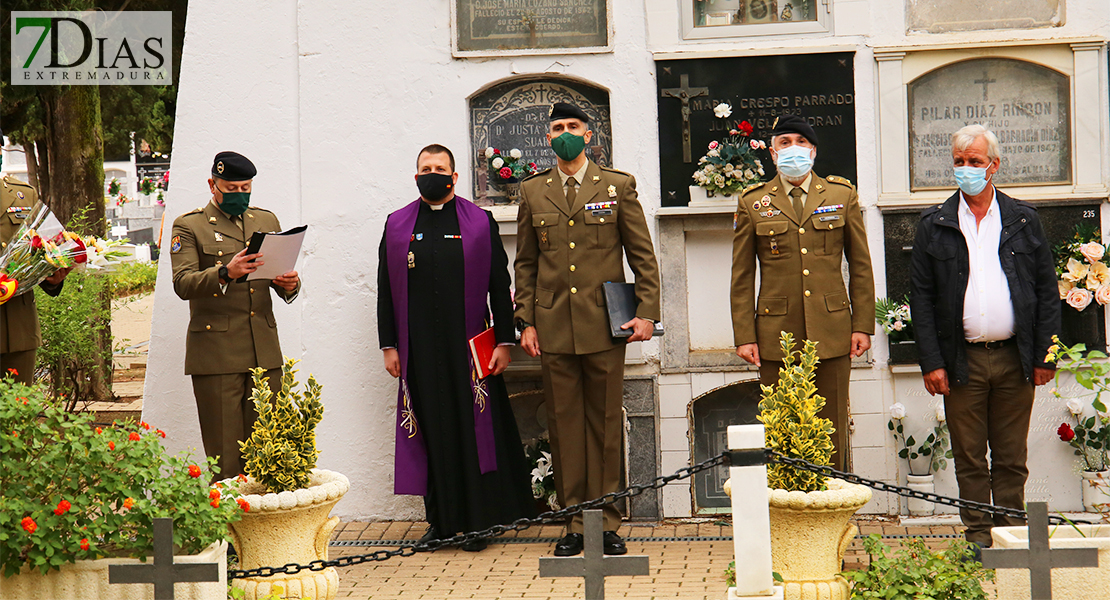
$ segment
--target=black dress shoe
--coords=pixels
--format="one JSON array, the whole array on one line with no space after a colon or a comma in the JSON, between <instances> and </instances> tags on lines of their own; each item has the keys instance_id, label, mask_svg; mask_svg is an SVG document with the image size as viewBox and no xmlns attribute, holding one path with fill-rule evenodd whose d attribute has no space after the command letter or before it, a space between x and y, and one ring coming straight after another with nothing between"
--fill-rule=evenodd
<instances>
[{"instance_id":1,"label":"black dress shoe","mask_svg":"<svg viewBox=\"0 0 1110 600\"><path fill-rule=\"evenodd\" d=\"M605 555L623 555L627 553L627 548L623 539L614 531L605 531L603 535L603 550Z\"/></svg>"},{"instance_id":2,"label":"black dress shoe","mask_svg":"<svg viewBox=\"0 0 1110 600\"><path fill-rule=\"evenodd\" d=\"M486 549L488 546L488 539L477 539L466 542L459 547L464 551L469 552L479 552Z\"/></svg>"},{"instance_id":3,"label":"black dress shoe","mask_svg":"<svg viewBox=\"0 0 1110 600\"><path fill-rule=\"evenodd\" d=\"M578 533L568 533L557 542L554 553L555 556L560 557L576 556L582 552L584 543L583 535Z\"/></svg>"},{"instance_id":4,"label":"black dress shoe","mask_svg":"<svg viewBox=\"0 0 1110 600\"><path fill-rule=\"evenodd\" d=\"M417 542L417 544L424 544L430 542L435 541L441 538L441 537L437 529L433 526L429 526L424 534ZM417 551L429 551L426 549L421 549Z\"/></svg>"}]
</instances>

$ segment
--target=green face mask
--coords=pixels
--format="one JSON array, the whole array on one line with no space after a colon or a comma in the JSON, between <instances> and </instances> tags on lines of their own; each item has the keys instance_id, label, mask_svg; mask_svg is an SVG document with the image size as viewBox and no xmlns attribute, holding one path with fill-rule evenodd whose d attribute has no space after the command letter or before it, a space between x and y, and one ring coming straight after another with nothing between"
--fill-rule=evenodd
<instances>
[{"instance_id":1,"label":"green face mask","mask_svg":"<svg viewBox=\"0 0 1110 600\"><path fill-rule=\"evenodd\" d=\"M218 207L230 216L237 216L243 213L247 208L249 204L250 192L222 192L222 201Z\"/></svg>"},{"instance_id":2,"label":"green face mask","mask_svg":"<svg viewBox=\"0 0 1110 600\"><path fill-rule=\"evenodd\" d=\"M565 132L550 141L554 151L559 158L565 161L571 161L577 158L583 151L585 147L585 141L584 136L580 136L569 132Z\"/></svg>"}]
</instances>

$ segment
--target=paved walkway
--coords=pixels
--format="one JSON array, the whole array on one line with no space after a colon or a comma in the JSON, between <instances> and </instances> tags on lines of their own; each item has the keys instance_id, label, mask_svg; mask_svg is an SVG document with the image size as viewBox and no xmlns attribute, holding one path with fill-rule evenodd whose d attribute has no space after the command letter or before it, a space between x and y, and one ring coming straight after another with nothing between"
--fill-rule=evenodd
<instances>
[{"instance_id":1,"label":"paved walkway","mask_svg":"<svg viewBox=\"0 0 1110 600\"><path fill-rule=\"evenodd\" d=\"M493 541L482 553L468 553L454 548L340 569L340 597L372 600L387 599L460 598L491 599L519 598L560 600L584 597L582 579L542 578L538 573L538 558L551 555L555 539L563 535L563 527L550 526L507 534L505 538ZM686 520L679 522L625 524L619 532L628 540L629 554L649 555L651 575L638 577L611 577L606 580L606 598L726 599L725 571L732 559L731 527L726 520ZM330 558L360 554L397 547L381 543L392 540L415 540L423 534L427 524L416 522L350 522L341 524L333 538L338 542L364 546L331 546ZM947 517L904 524L865 517L857 521L863 535L875 532L888 537L887 542L894 546L902 536L917 535L924 537L931 547L944 548L962 529L955 518ZM857 537L846 555L847 569L867 568L868 560Z\"/></svg>"}]
</instances>

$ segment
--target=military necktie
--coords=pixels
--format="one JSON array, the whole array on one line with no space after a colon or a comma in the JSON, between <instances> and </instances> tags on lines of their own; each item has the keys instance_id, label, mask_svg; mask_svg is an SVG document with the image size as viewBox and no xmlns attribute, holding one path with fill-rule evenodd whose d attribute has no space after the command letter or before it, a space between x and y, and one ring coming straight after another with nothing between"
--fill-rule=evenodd
<instances>
[{"instance_id":1,"label":"military necktie","mask_svg":"<svg viewBox=\"0 0 1110 600\"><path fill-rule=\"evenodd\" d=\"M800 187L794 187L789 194L792 199L792 204L799 219L803 218L802 217L804 206L802 199L803 191Z\"/></svg>"},{"instance_id":2,"label":"military necktie","mask_svg":"<svg viewBox=\"0 0 1110 600\"><path fill-rule=\"evenodd\" d=\"M567 179L567 187L565 195L568 205L568 209L572 210L576 199L576 186L577 182L575 178L572 176Z\"/></svg>"}]
</instances>

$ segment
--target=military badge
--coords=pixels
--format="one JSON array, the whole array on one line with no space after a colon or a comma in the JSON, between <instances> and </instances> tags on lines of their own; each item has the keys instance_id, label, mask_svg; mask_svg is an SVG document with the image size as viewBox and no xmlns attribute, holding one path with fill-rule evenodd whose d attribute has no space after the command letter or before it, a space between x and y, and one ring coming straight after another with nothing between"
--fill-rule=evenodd
<instances>
[{"instance_id":1,"label":"military badge","mask_svg":"<svg viewBox=\"0 0 1110 600\"><path fill-rule=\"evenodd\" d=\"M600 176L596 176L596 175L592 177L592 180L595 182L600 181Z\"/></svg>"},{"instance_id":2,"label":"military badge","mask_svg":"<svg viewBox=\"0 0 1110 600\"><path fill-rule=\"evenodd\" d=\"M738 217L739 213L738 212L734 212L733 221L733 228L735 232L738 228Z\"/></svg>"},{"instance_id":3,"label":"military badge","mask_svg":"<svg viewBox=\"0 0 1110 600\"><path fill-rule=\"evenodd\" d=\"M216 223L217 221L217 217L213 216L209 217L209 222L212 223Z\"/></svg>"},{"instance_id":4,"label":"military badge","mask_svg":"<svg viewBox=\"0 0 1110 600\"><path fill-rule=\"evenodd\" d=\"M25 196L24 192L20 191L17 190L16 194L19 199L21 200L25 198Z\"/></svg>"},{"instance_id":5,"label":"military badge","mask_svg":"<svg viewBox=\"0 0 1110 600\"><path fill-rule=\"evenodd\" d=\"M819 207L812 212L815 214L820 214L832 212L843 208L845 206L842 204L838 204L834 205L828 205Z\"/></svg>"},{"instance_id":6,"label":"military badge","mask_svg":"<svg viewBox=\"0 0 1110 600\"><path fill-rule=\"evenodd\" d=\"M753 203L752 208L757 211L761 208L761 202L757 201Z\"/></svg>"},{"instance_id":7,"label":"military badge","mask_svg":"<svg viewBox=\"0 0 1110 600\"><path fill-rule=\"evenodd\" d=\"M171 253L177 253L181 250L181 245L180 236L174 236L171 241Z\"/></svg>"},{"instance_id":8,"label":"military badge","mask_svg":"<svg viewBox=\"0 0 1110 600\"><path fill-rule=\"evenodd\" d=\"M219 174L222 174L224 171L224 165L222 161L218 161L216 169Z\"/></svg>"},{"instance_id":9,"label":"military badge","mask_svg":"<svg viewBox=\"0 0 1110 600\"><path fill-rule=\"evenodd\" d=\"M218 232L215 232L215 241L218 242L223 242L224 240L222 234Z\"/></svg>"},{"instance_id":10,"label":"military badge","mask_svg":"<svg viewBox=\"0 0 1110 600\"><path fill-rule=\"evenodd\" d=\"M423 237L423 235L422 233L419 233L415 234L415 240L418 241L422 241Z\"/></svg>"},{"instance_id":11,"label":"military badge","mask_svg":"<svg viewBox=\"0 0 1110 600\"><path fill-rule=\"evenodd\" d=\"M772 255L778 255L780 254L777 243L777 239L773 236L770 241L770 250Z\"/></svg>"},{"instance_id":12,"label":"military badge","mask_svg":"<svg viewBox=\"0 0 1110 600\"><path fill-rule=\"evenodd\" d=\"M609 185L607 189L608 191L608 195L610 198L614 198L617 196L616 189L615 185Z\"/></svg>"},{"instance_id":13,"label":"military badge","mask_svg":"<svg viewBox=\"0 0 1110 600\"><path fill-rule=\"evenodd\" d=\"M760 204L764 207L768 207L771 203L771 199L769 195L764 195L760 201Z\"/></svg>"},{"instance_id":14,"label":"military badge","mask_svg":"<svg viewBox=\"0 0 1110 600\"><path fill-rule=\"evenodd\" d=\"M410 251L407 256L408 268L412 270L415 266L415 258L414 253Z\"/></svg>"}]
</instances>

